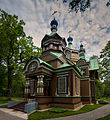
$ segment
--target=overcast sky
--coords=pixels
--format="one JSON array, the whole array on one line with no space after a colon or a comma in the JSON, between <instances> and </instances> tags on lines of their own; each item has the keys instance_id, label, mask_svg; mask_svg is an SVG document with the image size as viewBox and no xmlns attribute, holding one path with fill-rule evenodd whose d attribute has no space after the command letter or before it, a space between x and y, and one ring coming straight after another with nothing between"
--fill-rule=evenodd
<instances>
[{"instance_id":1,"label":"overcast sky","mask_svg":"<svg viewBox=\"0 0 110 120\"><path fill-rule=\"evenodd\" d=\"M57 22L58 20L58 34L62 37L68 38L68 31L72 30L73 44L73 48L75 49L79 49L80 42L82 39L85 48L86 50L86 57L88 58L93 55L97 55L99 56L101 51L105 46L110 39L110 7L106 7L106 2L109 0L91 0L91 8L88 9L83 13L78 12L77 14L74 12L68 13L69 8L68 7L68 3L62 3L62 0L13 0L0 0L0 8L11 14L16 14L19 18L24 20L26 24L24 28L25 31L27 35L29 35L33 37L33 41L36 46L40 47L41 41L45 34L50 34L50 23L53 18L52 14L55 9L59 12L55 15L56 17ZM67 0L70 1L72 0Z\"/></svg>"}]
</instances>

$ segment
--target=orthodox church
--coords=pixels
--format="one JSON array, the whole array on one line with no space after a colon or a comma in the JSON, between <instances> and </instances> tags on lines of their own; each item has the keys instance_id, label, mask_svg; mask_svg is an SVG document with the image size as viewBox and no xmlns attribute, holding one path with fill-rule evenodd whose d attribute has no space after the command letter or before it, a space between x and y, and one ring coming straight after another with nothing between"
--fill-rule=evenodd
<instances>
[{"instance_id":1,"label":"orthodox church","mask_svg":"<svg viewBox=\"0 0 110 120\"><path fill-rule=\"evenodd\" d=\"M29 102L34 101L38 102L38 109L44 109L52 107L61 107L70 109L74 109L82 105L83 104L88 104L95 103L95 95L96 97L95 90L95 82L98 78L98 68L99 70L98 62L98 58L90 59L88 62L85 57L85 50L82 43L80 46L80 50L76 50L72 48L72 43L73 39L70 35L68 38L66 43L65 38L61 37L57 32L57 28L58 24L57 20L54 18L51 22L51 32L49 35L45 35L41 42L42 54L40 58L32 57L28 61L25 66L25 73L26 83L24 97L25 97L25 101Z\"/></svg>"}]
</instances>

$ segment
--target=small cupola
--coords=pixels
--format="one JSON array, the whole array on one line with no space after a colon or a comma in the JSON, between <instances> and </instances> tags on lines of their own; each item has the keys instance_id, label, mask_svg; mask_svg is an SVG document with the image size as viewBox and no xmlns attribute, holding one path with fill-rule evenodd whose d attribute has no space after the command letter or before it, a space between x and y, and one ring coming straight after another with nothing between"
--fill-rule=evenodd
<instances>
[{"instance_id":1,"label":"small cupola","mask_svg":"<svg viewBox=\"0 0 110 120\"><path fill-rule=\"evenodd\" d=\"M56 19L55 20L55 16L54 18L51 22L50 24L51 26L51 30L52 32L56 32L57 30L58 23Z\"/></svg>"},{"instance_id":2,"label":"small cupola","mask_svg":"<svg viewBox=\"0 0 110 120\"><path fill-rule=\"evenodd\" d=\"M82 40L81 43L79 53L79 58L81 58L85 59L85 49L83 47Z\"/></svg>"},{"instance_id":3,"label":"small cupola","mask_svg":"<svg viewBox=\"0 0 110 120\"><path fill-rule=\"evenodd\" d=\"M70 34L69 35L68 39L67 37L68 44L68 48L70 48L71 50L72 46L73 39ZM72 31L67 32L70 33Z\"/></svg>"}]
</instances>

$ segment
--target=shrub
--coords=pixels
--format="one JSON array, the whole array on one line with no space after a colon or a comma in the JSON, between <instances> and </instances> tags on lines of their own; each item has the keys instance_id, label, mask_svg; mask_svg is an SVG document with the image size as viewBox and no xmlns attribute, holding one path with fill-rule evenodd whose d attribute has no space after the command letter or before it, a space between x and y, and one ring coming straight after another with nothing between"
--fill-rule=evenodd
<instances>
[{"instance_id":1,"label":"shrub","mask_svg":"<svg viewBox=\"0 0 110 120\"><path fill-rule=\"evenodd\" d=\"M49 112L58 113L63 113L67 111L66 109L60 108L53 108L49 110Z\"/></svg>"},{"instance_id":2,"label":"shrub","mask_svg":"<svg viewBox=\"0 0 110 120\"><path fill-rule=\"evenodd\" d=\"M99 102L98 100L99 104L107 104L109 103L103 100L99 100Z\"/></svg>"}]
</instances>

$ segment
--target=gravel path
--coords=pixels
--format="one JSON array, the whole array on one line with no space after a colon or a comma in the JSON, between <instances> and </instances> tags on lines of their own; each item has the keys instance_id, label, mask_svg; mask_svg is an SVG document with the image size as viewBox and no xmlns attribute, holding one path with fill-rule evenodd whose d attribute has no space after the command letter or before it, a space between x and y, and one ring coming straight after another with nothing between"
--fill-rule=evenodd
<instances>
[{"instance_id":1,"label":"gravel path","mask_svg":"<svg viewBox=\"0 0 110 120\"><path fill-rule=\"evenodd\" d=\"M50 120L95 120L99 118L104 117L110 114L110 104L106 104L108 105L105 105L99 108L89 112L77 115L70 116L57 118L51 119L47 119Z\"/></svg>"}]
</instances>

